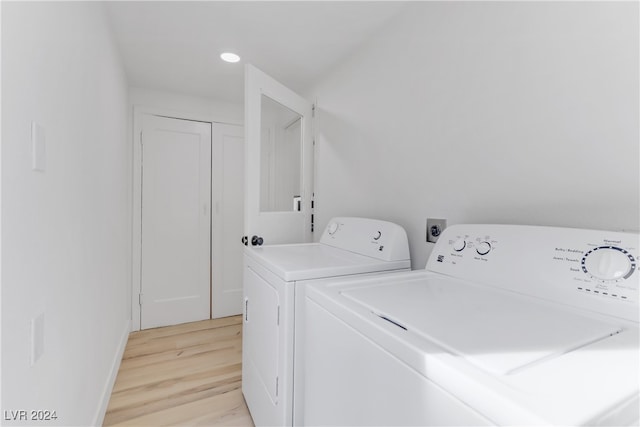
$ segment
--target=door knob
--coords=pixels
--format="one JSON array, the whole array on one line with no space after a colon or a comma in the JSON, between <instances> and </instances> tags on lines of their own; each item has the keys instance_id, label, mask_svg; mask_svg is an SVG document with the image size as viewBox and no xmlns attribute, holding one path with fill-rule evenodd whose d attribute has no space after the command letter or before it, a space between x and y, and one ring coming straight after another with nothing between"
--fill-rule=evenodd
<instances>
[{"instance_id":1,"label":"door knob","mask_svg":"<svg viewBox=\"0 0 640 427\"><path fill-rule=\"evenodd\" d=\"M247 236L243 236L241 240L242 244L246 246L248 246L248 238Z\"/></svg>"},{"instance_id":2,"label":"door knob","mask_svg":"<svg viewBox=\"0 0 640 427\"><path fill-rule=\"evenodd\" d=\"M252 246L261 246L263 243L263 238L255 235L253 236L252 237L251 242Z\"/></svg>"}]
</instances>

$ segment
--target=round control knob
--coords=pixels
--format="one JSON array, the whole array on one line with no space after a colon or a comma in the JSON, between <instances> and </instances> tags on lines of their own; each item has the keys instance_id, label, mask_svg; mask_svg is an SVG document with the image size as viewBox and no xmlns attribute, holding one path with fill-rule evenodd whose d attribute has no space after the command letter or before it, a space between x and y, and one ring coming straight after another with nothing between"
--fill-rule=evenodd
<instances>
[{"instance_id":1,"label":"round control knob","mask_svg":"<svg viewBox=\"0 0 640 427\"><path fill-rule=\"evenodd\" d=\"M611 281L626 278L633 273L635 266L635 258L625 250L617 247L609 246L601 246L591 250L584 255L581 262L583 271L589 274L595 278L604 281Z\"/></svg>"},{"instance_id":2,"label":"round control knob","mask_svg":"<svg viewBox=\"0 0 640 427\"><path fill-rule=\"evenodd\" d=\"M462 238L460 238L453 243L453 248L454 250L459 252L463 250L466 246L466 241Z\"/></svg>"},{"instance_id":3,"label":"round control knob","mask_svg":"<svg viewBox=\"0 0 640 427\"><path fill-rule=\"evenodd\" d=\"M339 226L338 223L334 222L330 224L329 225L327 229L329 235L334 235L337 231Z\"/></svg>"},{"instance_id":4,"label":"round control knob","mask_svg":"<svg viewBox=\"0 0 640 427\"><path fill-rule=\"evenodd\" d=\"M491 248L491 246L489 242L483 241L476 246L476 252L480 255L485 255L490 252Z\"/></svg>"}]
</instances>

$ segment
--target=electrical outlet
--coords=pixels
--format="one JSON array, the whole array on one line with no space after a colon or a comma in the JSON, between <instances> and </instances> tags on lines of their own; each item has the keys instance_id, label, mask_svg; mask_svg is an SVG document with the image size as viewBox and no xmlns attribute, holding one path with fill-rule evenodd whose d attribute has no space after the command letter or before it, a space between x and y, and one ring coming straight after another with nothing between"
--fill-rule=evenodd
<instances>
[{"instance_id":1,"label":"electrical outlet","mask_svg":"<svg viewBox=\"0 0 640 427\"><path fill-rule=\"evenodd\" d=\"M438 219L428 218L426 228L426 241L429 242L435 243L444 229L445 229L447 224L445 219Z\"/></svg>"},{"instance_id":2,"label":"electrical outlet","mask_svg":"<svg viewBox=\"0 0 640 427\"><path fill-rule=\"evenodd\" d=\"M32 152L32 169L36 171L45 171L46 167L46 158L45 135L45 130L43 126L35 122L32 122L31 132Z\"/></svg>"},{"instance_id":3,"label":"electrical outlet","mask_svg":"<svg viewBox=\"0 0 640 427\"><path fill-rule=\"evenodd\" d=\"M31 319L31 352L30 365L33 366L40 358L44 352L44 313L42 313L35 318Z\"/></svg>"}]
</instances>

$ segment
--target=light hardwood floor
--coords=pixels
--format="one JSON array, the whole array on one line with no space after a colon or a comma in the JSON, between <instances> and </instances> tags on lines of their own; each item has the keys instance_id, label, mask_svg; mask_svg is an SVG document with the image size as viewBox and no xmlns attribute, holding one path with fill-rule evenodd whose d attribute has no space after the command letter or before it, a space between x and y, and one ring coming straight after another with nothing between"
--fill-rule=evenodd
<instances>
[{"instance_id":1,"label":"light hardwood floor","mask_svg":"<svg viewBox=\"0 0 640 427\"><path fill-rule=\"evenodd\" d=\"M104 426L145 425L161 426L166 425L254 426L241 392L241 371L242 319L240 315L227 318L203 321L131 333L123 357L104 421Z\"/></svg>"}]
</instances>

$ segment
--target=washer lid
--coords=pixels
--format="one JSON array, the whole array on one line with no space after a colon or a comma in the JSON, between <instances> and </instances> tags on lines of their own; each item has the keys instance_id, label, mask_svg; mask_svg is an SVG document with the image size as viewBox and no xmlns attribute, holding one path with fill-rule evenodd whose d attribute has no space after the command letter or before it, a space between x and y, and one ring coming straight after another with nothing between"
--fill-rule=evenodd
<instances>
[{"instance_id":1,"label":"washer lid","mask_svg":"<svg viewBox=\"0 0 640 427\"><path fill-rule=\"evenodd\" d=\"M255 248L247 248L245 253L285 281L293 281L326 278L347 275L387 271L410 268L410 260L392 261L386 261L348 251L319 243L272 245Z\"/></svg>"},{"instance_id":2,"label":"washer lid","mask_svg":"<svg viewBox=\"0 0 640 427\"><path fill-rule=\"evenodd\" d=\"M622 328L602 321L581 315L541 301L450 278L428 276L420 280L384 283L378 286L347 290L340 292L346 297L370 310L375 314L408 331L433 342L452 353L461 356L482 369L500 375L515 373L620 332Z\"/></svg>"}]
</instances>

